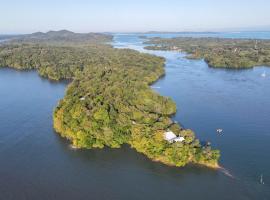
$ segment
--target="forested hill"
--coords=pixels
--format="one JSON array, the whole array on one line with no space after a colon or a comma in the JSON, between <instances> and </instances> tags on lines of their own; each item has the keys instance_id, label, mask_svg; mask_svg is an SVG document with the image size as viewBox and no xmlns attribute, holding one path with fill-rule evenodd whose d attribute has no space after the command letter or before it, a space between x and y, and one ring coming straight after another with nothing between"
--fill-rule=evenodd
<instances>
[{"instance_id":1,"label":"forested hill","mask_svg":"<svg viewBox=\"0 0 270 200\"><path fill-rule=\"evenodd\" d=\"M151 44L151 46L147 46L146 49L153 50L175 50L185 52L189 54L187 57L193 59L204 59L208 63L210 67L239 69L240 68L251 68L255 66L270 66L270 40L243 39L236 39L214 38L203 38L181 37L176 38L167 39L161 38L153 38L146 42L147 44Z\"/></svg>"},{"instance_id":2,"label":"forested hill","mask_svg":"<svg viewBox=\"0 0 270 200\"><path fill-rule=\"evenodd\" d=\"M100 63L103 58L102 54L112 50L110 46L106 44L112 40L112 36L98 33L89 33L85 34L79 33L75 33L65 30L60 31L51 31L44 33L39 32L27 35L21 35L13 38L7 43L0 44L0 66L9 66L18 69L37 69L41 76L52 80L69 79L73 79L76 73L80 73L89 62L95 62Z\"/></svg>"},{"instance_id":3,"label":"forested hill","mask_svg":"<svg viewBox=\"0 0 270 200\"><path fill-rule=\"evenodd\" d=\"M13 41L15 44L15 42L22 43L41 43L49 45L54 45L58 44L65 45L86 45L98 43L103 43L110 42L113 36L109 35L100 33L76 33L66 30L61 30L59 31L50 31L46 33L40 32L38 32L30 34L17 36Z\"/></svg>"},{"instance_id":4,"label":"forested hill","mask_svg":"<svg viewBox=\"0 0 270 200\"><path fill-rule=\"evenodd\" d=\"M18 69L36 69L41 76L54 80L67 79L72 80L67 89L65 96L59 103L54 112L54 129L62 136L70 140L75 148L101 148L106 147L119 148L123 144L127 144L154 160L167 164L177 166L183 166L189 163L198 163L213 167L218 167L219 151L212 150L210 146L202 146L191 130L185 130L171 120L170 116L176 112L176 105L170 98L162 97L148 86L164 74L164 58L140 53L134 50L122 49L115 49L105 43L113 37L102 34L78 34L67 31L59 32L37 33L20 38L0 46L0 66L4 67L8 66ZM165 140L163 133L169 130L186 139L182 142L172 143Z\"/></svg>"}]
</instances>

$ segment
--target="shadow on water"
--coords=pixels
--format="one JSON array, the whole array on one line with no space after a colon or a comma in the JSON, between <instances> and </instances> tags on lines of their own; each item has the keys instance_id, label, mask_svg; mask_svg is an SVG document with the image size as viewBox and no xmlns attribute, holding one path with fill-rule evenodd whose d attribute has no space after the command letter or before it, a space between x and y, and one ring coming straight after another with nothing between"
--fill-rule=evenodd
<instances>
[{"instance_id":1,"label":"shadow on water","mask_svg":"<svg viewBox=\"0 0 270 200\"><path fill-rule=\"evenodd\" d=\"M218 197L223 190L222 186L236 187L231 189L232 194L219 199L228 199L236 194L233 193L239 193L239 184L238 180L232 179L229 173L224 177L224 173L228 173L226 170L214 170L204 167L191 165L181 168L167 166L157 162L153 162L143 155L138 153L127 145L123 145L123 147L119 149L109 149L109 148L89 150L73 149L70 146L69 142L65 140L56 134L57 141L62 150L76 166L74 170L78 170L84 168L86 177L89 171L90 172L95 174L95 176L101 176L103 181L111 184L117 183L119 187L126 188L125 183L126 181L130 181L134 186L132 191L128 191L130 195L135 197L137 192L140 191L142 185L144 191L152 191L150 192L144 192L145 197L163 197L157 199L164 199L170 192L174 197L178 197L177 193L182 193L178 196L194 198L207 199L201 196L200 195L199 191L204 191L212 187L217 190L207 195L211 198ZM247 194L243 197L239 196L239 199L250 199L245 197L251 195L246 189L240 187L240 190L245 190ZM117 180L115 180L111 183L112 173ZM188 194L191 190L195 193L194 195ZM166 192L162 196L160 192ZM78 165L84 165L82 166L78 167Z\"/></svg>"},{"instance_id":2,"label":"shadow on water","mask_svg":"<svg viewBox=\"0 0 270 200\"><path fill-rule=\"evenodd\" d=\"M131 168L139 170L143 173L154 176L165 177L170 179L174 179L179 181L186 178L191 175L196 176L202 175L205 176L219 176L221 171L217 170L210 169L206 167L194 165L189 165L183 168L167 166L161 163L152 161L142 154L137 152L128 145L122 145L122 147L118 149L105 148L103 149L93 149L89 150L85 149L73 149L68 141L62 138L55 132L57 141L59 144L63 152L73 159L75 158L81 162L92 166L94 165L98 166L102 165L107 167L109 169L115 170L116 166L118 170L120 169L122 173L126 172L130 172Z\"/></svg>"},{"instance_id":3,"label":"shadow on water","mask_svg":"<svg viewBox=\"0 0 270 200\"><path fill-rule=\"evenodd\" d=\"M105 148L103 149L93 149L89 150L83 149L74 149L69 142L61 137L55 132L56 138L62 149L67 155L80 159L82 162L90 164L97 163L102 163L109 166L113 166L115 164L121 166L121 170L129 170L130 165L136 165L143 169L148 173L157 176L163 176L175 179L180 180L191 175L218 176L221 174L233 179L237 179L229 171L222 167L219 169L213 169L202 166L190 164L186 166L181 168L177 167L167 166L161 163L152 161L142 154L137 152L128 145L122 145L122 147L118 149ZM125 165L128 164L128 166Z\"/></svg>"}]
</instances>

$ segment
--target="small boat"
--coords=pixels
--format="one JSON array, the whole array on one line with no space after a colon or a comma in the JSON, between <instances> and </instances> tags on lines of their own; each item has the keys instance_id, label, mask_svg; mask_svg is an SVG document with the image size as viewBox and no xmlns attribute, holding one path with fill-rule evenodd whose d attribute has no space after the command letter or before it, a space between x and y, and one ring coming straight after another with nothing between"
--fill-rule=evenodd
<instances>
[{"instance_id":1,"label":"small boat","mask_svg":"<svg viewBox=\"0 0 270 200\"><path fill-rule=\"evenodd\" d=\"M260 180L260 184L264 184L263 177L263 175L261 175Z\"/></svg>"},{"instance_id":2,"label":"small boat","mask_svg":"<svg viewBox=\"0 0 270 200\"><path fill-rule=\"evenodd\" d=\"M266 72L264 71L261 75L262 77L266 77Z\"/></svg>"},{"instance_id":3,"label":"small boat","mask_svg":"<svg viewBox=\"0 0 270 200\"><path fill-rule=\"evenodd\" d=\"M219 132L221 134L223 131L223 129L218 129L216 130L218 134Z\"/></svg>"}]
</instances>

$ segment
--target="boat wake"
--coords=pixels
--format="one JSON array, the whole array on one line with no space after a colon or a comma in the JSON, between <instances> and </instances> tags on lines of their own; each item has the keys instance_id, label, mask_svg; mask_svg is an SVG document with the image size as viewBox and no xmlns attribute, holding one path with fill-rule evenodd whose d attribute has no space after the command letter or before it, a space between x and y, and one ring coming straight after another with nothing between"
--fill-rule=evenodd
<instances>
[{"instance_id":1,"label":"boat wake","mask_svg":"<svg viewBox=\"0 0 270 200\"><path fill-rule=\"evenodd\" d=\"M236 177L231 174L228 170L222 167L220 167L220 170L224 175L233 179L236 179Z\"/></svg>"},{"instance_id":2,"label":"boat wake","mask_svg":"<svg viewBox=\"0 0 270 200\"><path fill-rule=\"evenodd\" d=\"M79 148L71 144L69 144L69 149L74 150L78 150Z\"/></svg>"}]
</instances>

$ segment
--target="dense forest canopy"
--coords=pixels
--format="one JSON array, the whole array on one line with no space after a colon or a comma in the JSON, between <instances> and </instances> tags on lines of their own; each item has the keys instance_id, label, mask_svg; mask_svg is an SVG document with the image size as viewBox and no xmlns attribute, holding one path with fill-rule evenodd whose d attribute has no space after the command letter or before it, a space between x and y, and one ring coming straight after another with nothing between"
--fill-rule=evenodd
<instances>
[{"instance_id":1,"label":"dense forest canopy","mask_svg":"<svg viewBox=\"0 0 270 200\"><path fill-rule=\"evenodd\" d=\"M208 63L210 67L225 68L250 68L256 66L270 66L270 40L241 39L210 38L201 38L181 37L176 38L168 39L157 38L153 38L145 43L150 44L154 46L147 46L146 49L155 50L173 50L182 51L188 53L188 58L195 59L199 59L203 58Z\"/></svg>"},{"instance_id":2,"label":"dense forest canopy","mask_svg":"<svg viewBox=\"0 0 270 200\"><path fill-rule=\"evenodd\" d=\"M176 166L183 166L189 163L198 163L214 167L218 166L219 151L212 150L210 146L202 146L191 130L185 130L171 120L170 116L176 112L176 105L170 98L160 96L148 86L164 74L164 58L140 53L134 50L122 49L115 49L106 43L112 39L110 35L96 34L78 34L66 31L59 32L37 33L13 40L0 46L0 67L9 67L20 69L36 69L40 75L52 80L70 79L72 80L67 89L65 97L60 101L54 112L54 129L62 136L70 140L75 148L101 148L106 147L118 148L123 144L127 144L154 160ZM164 139L164 132L170 130L177 135L186 138L184 142L170 143Z\"/></svg>"}]
</instances>

